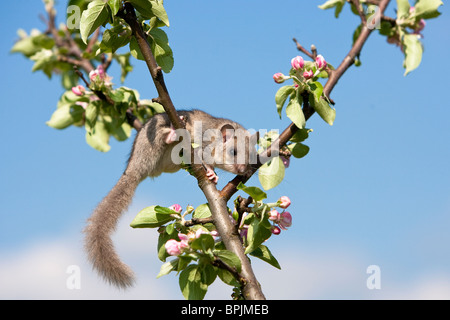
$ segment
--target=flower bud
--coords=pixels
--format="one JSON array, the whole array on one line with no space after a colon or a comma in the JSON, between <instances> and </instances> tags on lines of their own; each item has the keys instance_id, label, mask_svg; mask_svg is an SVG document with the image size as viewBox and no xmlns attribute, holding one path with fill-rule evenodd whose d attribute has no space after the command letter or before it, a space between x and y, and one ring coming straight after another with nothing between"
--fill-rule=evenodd
<instances>
[{"instance_id":1,"label":"flower bud","mask_svg":"<svg viewBox=\"0 0 450 320\"><path fill-rule=\"evenodd\" d=\"M426 21L423 19L421 19L418 23L416 29L414 31L415 34L418 34L424 29L426 25Z\"/></svg>"},{"instance_id":2,"label":"flower bud","mask_svg":"<svg viewBox=\"0 0 450 320\"><path fill-rule=\"evenodd\" d=\"M280 156L281 161L282 159L283 165L286 167L284 168L288 168L290 163L290 158L288 157Z\"/></svg>"},{"instance_id":3,"label":"flower bud","mask_svg":"<svg viewBox=\"0 0 450 320\"><path fill-rule=\"evenodd\" d=\"M281 229L280 228L276 226L272 226L271 229L272 234L277 235L279 235L281 233Z\"/></svg>"},{"instance_id":4,"label":"flower bud","mask_svg":"<svg viewBox=\"0 0 450 320\"><path fill-rule=\"evenodd\" d=\"M308 70L310 71L304 71L303 76L306 80L307 80L313 77L314 74L312 70Z\"/></svg>"},{"instance_id":5,"label":"flower bud","mask_svg":"<svg viewBox=\"0 0 450 320\"><path fill-rule=\"evenodd\" d=\"M183 241L183 240L188 241L189 239L188 235L182 233L178 233L178 238Z\"/></svg>"},{"instance_id":6,"label":"flower bud","mask_svg":"<svg viewBox=\"0 0 450 320\"><path fill-rule=\"evenodd\" d=\"M182 207L178 204L175 204L171 206L168 208L179 213L182 211Z\"/></svg>"},{"instance_id":7,"label":"flower bud","mask_svg":"<svg viewBox=\"0 0 450 320\"><path fill-rule=\"evenodd\" d=\"M280 219L280 215L278 211L276 209L272 209L269 213L269 220L276 222Z\"/></svg>"},{"instance_id":8,"label":"flower bud","mask_svg":"<svg viewBox=\"0 0 450 320\"><path fill-rule=\"evenodd\" d=\"M290 213L286 211L282 213L281 212L280 218L279 225L282 229L286 230L286 228L290 227L292 224L292 217Z\"/></svg>"},{"instance_id":9,"label":"flower bud","mask_svg":"<svg viewBox=\"0 0 450 320\"><path fill-rule=\"evenodd\" d=\"M291 204L291 200L286 196L283 196L277 201L281 202L279 206L280 207L284 209L286 209Z\"/></svg>"},{"instance_id":10,"label":"flower bud","mask_svg":"<svg viewBox=\"0 0 450 320\"><path fill-rule=\"evenodd\" d=\"M96 70L92 70L89 74L89 77L91 81L97 81L97 79L101 79L99 74L98 70L94 69Z\"/></svg>"},{"instance_id":11,"label":"flower bud","mask_svg":"<svg viewBox=\"0 0 450 320\"><path fill-rule=\"evenodd\" d=\"M282 83L289 78L284 75L285 74L279 73L277 73L273 75L273 78L276 83Z\"/></svg>"},{"instance_id":12,"label":"flower bud","mask_svg":"<svg viewBox=\"0 0 450 320\"><path fill-rule=\"evenodd\" d=\"M187 206L186 210L188 214L194 211L194 207L189 205L190 206Z\"/></svg>"},{"instance_id":13,"label":"flower bud","mask_svg":"<svg viewBox=\"0 0 450 320\"><path fill-rule=\"evenodd\" d=\"M79 86L72 87L72 91L75 95L80 96L84 95L85 91L85 88L81 85L77 85Z\"/></svg>"},{"instance_id":14,"label":"flower bud","mask_svg":"<svg viewBox=\"0 0 450 320\"><path fill-rule=\"evenodd\" d=\"M294 57L291 61L291 65L294 70L298 70L302 69L304 65L304 61L302 57L300 56L296 56L298 57Z\"/></svg>"},{"instance_id":15,"label":"flower bud","mask_svg":"<svg viewBox=\"0 0 450 320\"><path fill-rule=\"evenodd\" d=\"M165 248L168 254L174 256L178 256L181 252L181 250L179 246L179 242L173 239L171 239L167 241L165 245Z\"/></svg>"},{"instance_id":16,"label":"flower bud","mask_svg":"<svg viewBox=\"0 0 450 320\"><path fill-rule=\"evenodd\" d=\"M315 64L318 70L321 70L327 66L327 63L322 55L318 55L316 58Z\"/></svg>"}]
</instances>

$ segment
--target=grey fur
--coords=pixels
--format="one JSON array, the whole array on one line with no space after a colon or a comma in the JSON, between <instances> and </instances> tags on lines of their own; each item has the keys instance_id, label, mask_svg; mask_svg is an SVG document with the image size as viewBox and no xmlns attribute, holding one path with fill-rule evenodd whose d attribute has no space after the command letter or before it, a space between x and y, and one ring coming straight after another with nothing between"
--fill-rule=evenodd
<instances>
[{"instance_id":1,"label":"grey fur","mask_svg":"<svg viewBox=\"0 0 450 320\"><path fill-rule=\"evenodd\" d=\"M137 187L146 177L157 177L163 172L174 172L180 170L180 165L174 164L171 158L172 150L177 143L167 144L165 139L171 130L170 123L166 114L158 114L151 118L137 134L133 146L126 170L117 183L103 200L99 204L88 220L88 224L84 231L86 235L85 244L89 259L95 270L109 282L120 288L126 288L132 286L134 282L134 275L131 269L121 261L115 250L111 235L115 230L119 218L128 207L131 202ZM209 129L220 129L225 126L230 126L236 129L244 129L240 125L227 119L217 118L199 110L179 111L178 114L186 119L186 128L193 137L193 121L202 121L202 133ZM247 165L227 164L221 164L217 167L236 174L242 174L248 169Z\"/></svg>"}]
</instances>

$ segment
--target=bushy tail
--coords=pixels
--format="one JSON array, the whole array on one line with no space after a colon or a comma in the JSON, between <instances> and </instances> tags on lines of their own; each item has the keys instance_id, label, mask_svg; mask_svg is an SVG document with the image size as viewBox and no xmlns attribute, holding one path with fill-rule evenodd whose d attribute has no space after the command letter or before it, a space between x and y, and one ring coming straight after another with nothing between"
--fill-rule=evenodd
<instances>
[{"instance_id":1,"label":"bushy tail","mask_svg":"<svg viewBox=\"0 0 450 320\"><path fill-rule=\"evenodd\" d=\"M100 203L94 211L92 215L88 220L88 224L84 231L86 235L85 238L85 247L87 251L89 259L93 265L94 269L108 281L120 288L126 288L132 286L134 282L134 273L127 265L122 262L115 250L114 245L111 239L111 235L115 230L118 221L123 212L127 209L132 200L135 191L141 179L128 176L124 173L117 183L104 199Z\"/></svg>"}]
</instances>

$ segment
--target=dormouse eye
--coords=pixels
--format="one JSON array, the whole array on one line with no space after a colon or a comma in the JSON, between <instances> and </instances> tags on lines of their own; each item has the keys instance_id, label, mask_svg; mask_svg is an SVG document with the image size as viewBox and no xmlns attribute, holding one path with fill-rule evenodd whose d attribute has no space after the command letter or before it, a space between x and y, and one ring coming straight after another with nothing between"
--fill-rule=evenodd
<instances>
[{"instance_id":1,"label":"dormouse eye","mask_svg":"<svg viewBox=\"0 0 450 320\"><path fill-rule=\"evenodd\" d=\"M234 157L238 154L237 153L236 149L232 148L231 149L230 148L228 152L229 154L230 155Z\"/></svg>"}]
</instances>

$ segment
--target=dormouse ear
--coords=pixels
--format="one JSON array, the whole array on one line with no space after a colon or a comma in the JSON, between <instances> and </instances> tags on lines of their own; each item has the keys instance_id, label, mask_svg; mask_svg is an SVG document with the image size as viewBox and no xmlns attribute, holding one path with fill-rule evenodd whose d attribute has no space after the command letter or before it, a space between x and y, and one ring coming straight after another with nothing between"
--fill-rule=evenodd
<instances>
[{"instance_id":1,"label":"dormouse ear","mask_svg":"<svg viewBox=\"0 0 450 320\"><path fill-rule=\"evenodd\" d=\"M235 130L233 126L230 124L226 124L222 126L220 130L222 134L223 140L224 143L228 141L229 139L233 137L235 133L234 130Z\"/></svg>"}]
</instances>

